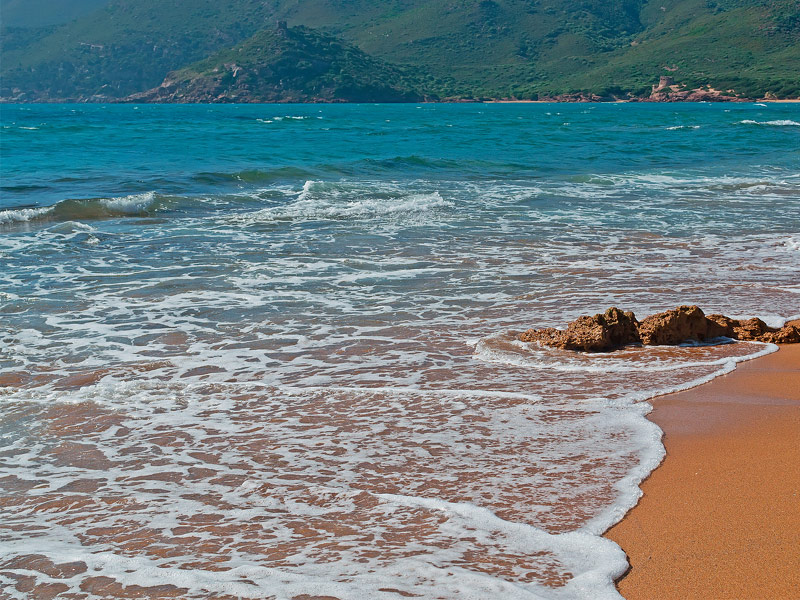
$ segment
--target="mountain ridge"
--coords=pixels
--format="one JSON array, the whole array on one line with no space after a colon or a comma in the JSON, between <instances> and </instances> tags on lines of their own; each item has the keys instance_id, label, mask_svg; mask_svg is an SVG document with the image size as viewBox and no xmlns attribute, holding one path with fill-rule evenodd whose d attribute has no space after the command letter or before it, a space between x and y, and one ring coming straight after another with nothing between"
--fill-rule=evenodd
<instances>
[{"instance_id":1,"label":"mountain ridge","mask_svg":"<svg viewBox=\"0 0 800 600\"><path fill-rule=\"evenodd\" d=\"M168 75L239 47L259 32L273 30L277 21L286 21L291 28L302 26L363 52L373 84L382 73L399 72L408 87L422 98L459 100L568 98L649 99L661 76L671 76L681 91L713 88L729 98L800 98L800 3L795 0L559 0L321 0L197 0L189 5L178 0L109 0L100 8L69 22L43 28L7 28L3 30L0 96L4 101L120 101L161 87ZM347 101L347 96L328 98L310 95L306 101ZM295 84L295 89L313 86L310 81ZM256 101L256 97L238 96L244 101Z\"/></svg>"},{"instance_id":2,"label":"mountain ridge","mask_svg":"<svg viewBox=\"0 0 800 600\"><path fill-rule=\"evenodd\" d=\"M162 102L197 103L210 102L415 102L434 99L426 97L415 88L421 85L410 75L336 38L302 26L290 28L281 20L275 28L261 30L233 48L222 50L203 60L168 74L159 87L124 98L132 102Z\"/></svg>"}]
</instances>

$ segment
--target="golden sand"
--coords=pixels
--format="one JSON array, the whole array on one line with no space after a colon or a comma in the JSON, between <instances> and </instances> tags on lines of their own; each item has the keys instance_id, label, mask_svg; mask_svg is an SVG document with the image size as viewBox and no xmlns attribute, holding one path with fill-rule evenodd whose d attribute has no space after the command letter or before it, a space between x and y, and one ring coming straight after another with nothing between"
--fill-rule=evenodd
<instances>
[{"instance_id":1,"label":"golden sand","mask_svg":"<svg viewBox=\"0 0 800 600\"><path fill-rule=\"evenodd\" d=\"M738 366L736 371L698 388L656 399L650 418L665 431L666 460L642 485L644 497L622 522L605 534L621 545L630 558L631 570L617 585L622 595L629 600L712 599L783 600L800 599L800 345L783 347L779 352Z\"/></svg>"}]
</instances>

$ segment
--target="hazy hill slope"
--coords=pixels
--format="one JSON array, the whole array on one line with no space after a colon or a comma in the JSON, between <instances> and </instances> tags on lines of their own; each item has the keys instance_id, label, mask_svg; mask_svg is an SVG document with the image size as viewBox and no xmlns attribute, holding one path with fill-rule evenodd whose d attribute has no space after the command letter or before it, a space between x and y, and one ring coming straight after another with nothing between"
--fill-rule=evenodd
<instances>
[{"instance_id":1,"label":"hazy hill slope","mask_svg":"<svg viewBox=\"0 0 800 600\"><path fill-rule=\"evenodd\" d=\"M275 13L291 23L327 28L358 44L364 50L387 60L421 66L437 77L454 79L457 85L448 92L470 95L501 95L517 82L535 77L539 64L566 56L600 53L623 46L642 28L638 15L647 0L430 0L426 1L402 0L378 2L363 0L318 0L310 3L296 0L282 3Z\"/></svg>"},{"instance_id":2,"label":"hazy hill slope","mask_svg":"<svg viewBox=\"0 0 800 600\"><path fill-rule=\"evenodd\" d=\"M167 74L240 43L281 19L332 34L386 63L412 65L417 73L430 75L424 93L447 97L530 97L577 92L602 94L646 93L660 75L672 74L677 82L691 86L710 85L757 97L769 91L778 95L799 95L800 0L214 0L111 0L106 6L73 22L47 29L5 31L0 96L28 98L86 98L95 95L118 98L158 86Z\"/></svg>"},{"instance_id":3,"label":"hazy hill slope","mask_svg":"<svg viewBox=\"0 0 800 600\"><path fill-rule=\"evenodd\" d=\"M281 26L260 31L237 46L218 52L206 59L170 74L161 86L132 98L136 100L171 102L297 102L320 101L386 102L418 101L424 98L415 88L415 82L411 75L370 56L353 46L305 27L288 28Z\"/></svg>"},{"instance_id":4,"label":"hazy hill slope","mask_svg":"<svg viewBox=\"0 0 800 600\"><path fill-rule=\"evenodd\" d=\"M236 44L267 24L283 18L291 25L307 25L334 33L389 62L414 64L439 77L450 77L456 84L441 92L469 95L494 94L516 81L516 74L506 72L507 66L527 69L542 57L598 52L619 46L641 27L637 15L645 0L276 0L269 1L239 0L181 2L177 0L113 0L105 9L53 31L27 46L23 43L5 46L1 96L9 97L15 87L39 96L71 97L99 94L118 97L157 85L168 72L195 61L219 49Z\"/></svg>"},{"instance_id":5,"label":"hazy hill slope","mask_svg":"<svg viewBox=\"0 0 800 600\"><path fill-rule=\"evenodd\" d=\"M552 93L588 91L601 95L646 95L661 75L668 75L689 88L708 86L722 90L735 90L738 94L755 98L771 93L780 97L799 97L800 90L800 3L795 0L661 0L646 5L639 15L644 28L624 46L604 53L568 56L538 64L542 78L516 92L521 95L545 91Z\"/></svg>"},{"instance_id":6,"label":"hazy hill slope","mask_svg":"<svg viewBox=\"0 0 800 600\"><path fill-rule=\"evenodd\" d=\"M657 14L644 13L643 18L652 22L624 52L618 52L603 64L596 64L585 73L576 74L566 80L569 86L577 89L591 86L602 80L619 89L645 92L653 82L654 76L667 75L691 88L707 85L722 90L733 90L745 96L760 97L768 93L781 97L800 97L800 2L775 0L768 2L748 2L741 0L719 0L713 3L702 0L662 0Z\"/></svg>"},{"instance_id":7,"label":"hazy hill slope","mask_svg":"<svg viewBox=\"0 0 800 600\"><path fill-rule=\"evenodd\" d=\"M0 0L0 24L5 27L41 27L64 23L85 15L107 4L110 0Z\"/></svg>"},{"instance_id":8,"label":"hazy hill slope","mask_svg":"<svg viewBox=\"0 0 800 600\"><path fill-rule=\"evenodd\" d=\"M113 0L103 7L76 21L52 28L42 35L41 30L13 31L11 36L3 35L2 79L0 83L0 96L9 97L16 87L33 97L46 98L86 98L97 94L110 97L121 97L159 85L167 73L201 59L218 50L238 43L263 27L270 12L260 0ZM25 36L32 40L25 44Z\"/></svg>"}]
</instances>

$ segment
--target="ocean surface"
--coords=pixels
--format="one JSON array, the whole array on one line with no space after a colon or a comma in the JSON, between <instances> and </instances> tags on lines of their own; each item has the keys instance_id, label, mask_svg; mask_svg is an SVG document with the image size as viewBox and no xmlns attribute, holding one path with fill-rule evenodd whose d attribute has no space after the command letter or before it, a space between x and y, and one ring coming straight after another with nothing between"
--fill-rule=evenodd
<instances>
[{"instance_id":1,"label":"ocean surface","mask_svg":"<svg viewBox=\"0 0 800 600\"><path fill-rule=\"evenodd\" d=\"M724 343L582 355L518 343L513 332L555 325L616 305L642 316L688 303L733 316L760 316L775 326L800 314L800 105L473 104L469 105L325 105L195 106L3 105L0 185L0 596L240 598L439 599L618 599L612 580L628 568L624 551L600 535L638 501L638 484L664 457L660 430L645 419L653 395L698 384L735 368L735 362L776 350L760 343Z\"/></svg>"}]
</instances>

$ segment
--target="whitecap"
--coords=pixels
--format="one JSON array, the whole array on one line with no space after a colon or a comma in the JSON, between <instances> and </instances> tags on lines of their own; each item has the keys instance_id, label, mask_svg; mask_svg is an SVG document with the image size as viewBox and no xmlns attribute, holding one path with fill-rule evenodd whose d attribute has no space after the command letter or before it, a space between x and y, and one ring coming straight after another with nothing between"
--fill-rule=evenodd
<instances>
[{"instance_id":1,"label":"whitecap","mask_svg":"<svg viewBox=\"0 0 800 600\"><path fill-rule=\"evenodd\" d=\"M800 122L795 121L786 119L781 120L757 121L748 119L746 120L739 121L739 124L755 125L766 126L795 126L800 127Z\"/></svg>"},{"instance_id":2,"label":"whitecap","mask_svg":"<svg viewBox=\"0 0 800 600\"><path fill-rule=\"evenodd\" d=\"M369 187L350 186L346 184L308 180L304 185L294 202L282 206L266 208L243 216L247 222L290 220L335 220L351 218L358 219L372 219L376 218L393 219L402 217L413 222L415 216L420 217L440 209L449 209L454 207L454 203L442 197L439 191L412 193L396 190L396 196L390 186L380 190L370 190Z\"/></svg>"},{"instance_id":3,"label":"whitecap","mask_svg":"<svg viewBox=\"0 0 800 600\"><path fill-rule=\"evenodd\" d=\"M0 211L0 224L7 224L31 221L50 213L53 209L52 205L51 207L34 208L16 209L12 209Z\"/></svg>"},{"instance_id":4,"label":"whitecap","mask_svg":"<svg viewBox=\"0 0 800 600\"><path fill-rule=\"evenodd\" d=\"M114 197L100 200L101 204L114 211L118 211L124 214L134 213L138 213L147 208L156 200L156 195L154 191L149 191L144 193L118 197Z\"/></svg>"}]
</instances>

